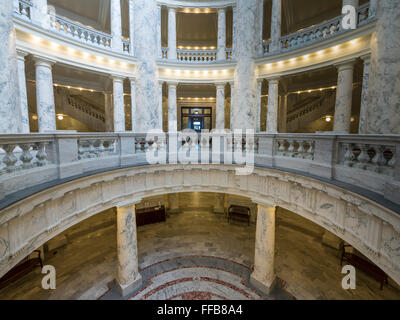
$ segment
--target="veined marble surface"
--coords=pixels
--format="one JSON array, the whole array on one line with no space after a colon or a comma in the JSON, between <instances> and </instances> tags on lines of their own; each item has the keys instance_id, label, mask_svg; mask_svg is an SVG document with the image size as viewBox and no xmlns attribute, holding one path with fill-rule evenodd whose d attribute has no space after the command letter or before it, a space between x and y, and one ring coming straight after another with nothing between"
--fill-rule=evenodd
<instances>
[{"instance_id":1,"label":"veined marble surface","mask_svg":"<svg viewBox=\"0 0 400 320\"><path fill-rule=\"evenodd\" d=\"M1 69L0 76L0 129L0 133L18 133L21 119L20 109L16 107L19 103L17 62L16 53L16 43L15 32L13 28L12 16L13 12L13 5L12 1L6 0L0 0L0 6L1 10L0 19L0 39L2 46L0 53L0 65Z\"/></svg>"},{"instance_id":2,"label":"veined marble surface","mask_svg":"<svg viewBox=\"0 0 400 320\"><path fill-rule=\"evenodd\" d=\"M156 61L158 56L157 49L157 27L158 23L155 18L157 16L157 7L155 1L140 0L134 2L134 25L135 49L136 56L138 61L136 75L136 130L139 132L146 132L151 129L161 129L160 116L161 110L159 104L157 77L157 68Z\"/></svg>"},{"instance_id":3,"label":"veined marble surface","mask_svg":"<svg viewBox=\"0 0 400 320\"><path fill-rule=\"evenodd\" d=\"M119 78L114 78L113 81L113 91L114 111L113 109L114 115L114 131L117 132L124 132L125 130L125 115L124 98L123 79Z\"/></svg>"},{"instance_id":4,"label":"veined marble surface","mask_svg":"<svg viewBox=\"0 0 400 320\"><path fill-rule=\"evenodd\" d=\"M377 30L371 42L371 72L369 82L369 89L367 97L367 114L366 133L371 134L396 134L400 133L400 32L400 2L397 0L382 0L378 2L377 15L378 19L377 24Z\"/></svg>"},{"instance_id":5,"label":"veined marble surface","mask_svg":"<svg viewBox=\"0 0 400 320\"><path fill-rule=\"evenodd\" d=\"M235 102L231 111L232 113L231 117L232 121L231 125L231 129L246 129L255 128L256 124L257 104L256 98L257 92L256 70L254 59L257 55L257 47L259 35L259 16L258 12L260 4L259 0L237 0L237 22L238 26L236 36L237 34L236 51L237 69L235 75L235 83L234 100Z\"/></svg>"}]
</instances>

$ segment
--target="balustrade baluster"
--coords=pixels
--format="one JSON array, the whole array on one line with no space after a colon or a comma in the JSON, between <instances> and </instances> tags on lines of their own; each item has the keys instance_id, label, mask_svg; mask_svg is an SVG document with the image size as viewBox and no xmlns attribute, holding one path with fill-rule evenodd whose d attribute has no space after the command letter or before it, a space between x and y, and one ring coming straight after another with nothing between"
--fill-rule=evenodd
<instances>
[{"instance_id":1,"label":"balustrade baluster","mask_svg":"<svg viewBox=\"0 0 400 320\"><path fill-rule=\"evenodd\" d=\"M16 164L18 160L14 154L14 150L16 147L16 145L13 145L9 144L7 145L3 145L2 148L6 153L4 157L3 158L3 162L6 166L6 168L5 170L10 173L16 170L16 168L15 164Z\"/></svg>"},{"instance_id":2,"label":"balustrade baluster","mask_svg":"<svg viewBox=\"0 0 400 320\"><path fill-rule=\"evenodd\" d=\"M361 169L365 170L370 159L370 158L367 152L368 146L364 144L361 144L359 147L361 151L357 158L358 162L356 165L359 169Z\"/></svg>"},{"instance_id":3,"label":"balustrade baluster","mask_svg":"<svg viewBox=\"0 0 400 320\"><path fill-rule=\"evenodd\" d=\"M37 164L37 165L41 167L46 165L47 163L47 158L46 147L47 143L45 142L39 142L41 143L37 143L38 151L36 154Z\"/></svg>"},{"instance_id":4,"label":"balustrade baluster","mask_svg":"<svg viewBox=\"0 0 400 320\"><path fill-rule=\"evenodd\" d=\"M344 145L346 152L344 156L344 164L349 167L352 167L354 162L354 158L353 147L351 144L344 144Z\"/></svg>"},{"instance_id":5,"label":"balustrade baluster","mask_svg":"<svg viewBox=\"0 0 400 320\"><path fill-rule=\"evenodd\" d=\"M21 156L20 155L20 160L23 162L22 167L24 169L29 169L33 167L32 161L33 159L33 157L30 151L31 147L31 144L21 144L20 147L21 148L23 152Z\"/></svg>"}]
</instances>

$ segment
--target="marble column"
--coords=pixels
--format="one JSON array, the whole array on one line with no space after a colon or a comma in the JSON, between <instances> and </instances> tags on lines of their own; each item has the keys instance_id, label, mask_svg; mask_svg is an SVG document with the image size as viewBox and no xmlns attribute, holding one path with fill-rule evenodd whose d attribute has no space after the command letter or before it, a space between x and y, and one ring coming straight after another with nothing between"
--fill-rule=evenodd
<instances>
[{"instance_id":1,"label":"marble column","mask_svg":"<svg viewBox=\"0 0 400 320\"><path fill-rule=\"evenodd\" d=\"M266 294L270 294L274 287L276 278L274 270L275 242L275 221L276 207L258 203L257 207L257 211L256 234L255 247L254 270L250 277L250 283Z\"/></svg>"},{"instance_id":2,"label":"marble column","mask_svg":"<svg viewBox=\"0 0 400 320\"><path fill-rule=\"evenodd\" d=\"M216 83L216 129L225 129L225 88L226 84L224 83Z\"/></svg>"},{"instance_id":3,"label":"marble column","mask_svg":"<svg viewBox=\"0 0 400 320\"><path fill-rule=\"evenodd\" d=\"M129 0L129 28L130 46L130 55L134 56L135 54L135 49L134 30L134 0Z\"/></svg>"},{"instance_id":4,"label":"marble column","mask_svg":"<svg viewBox=\"0 0 400 320\"><path fill-rule=\"evenodd\" d=\"M232 56L234 60L236 56L237 40L237 7L235 6L233 6L232 11L233 11L232 16L232 24L233 22L232 31Z\"/></svg>"},{"instance_id":5,"label":"marble column","mask_svg":"<svg viewBox=\"0 0 400 320\"><path fill-rule=\"evenodd\" d=\"M235 60L237 61L237 65L234 77L235 85L235 101L232 109L231 126L232 129L254 129L256 126L257 100L257 89L255 57L257 56L257 44L259 40L258 23L258 18L259 0L237 0L237 34Z\"/></svg>"},{"instance_id":6,"label":"marble column","mask_svg":"<svg viewBox=\"0 0 400 320\"><path fill-rule=\"evenodd\" d=\"M168 8L168 59L171 60L177 60L177 43L176 24L176 9L174 8Z\"/></svg>"},{"instance_id":7,"label":"marble column","mask_svg":"<svg viewBox=\"0 0 400 320\"><path fill-rule=\"evenodd\" d=\"M176 132L178 131L177 122L177 87L178 83L176 82L168 82L168 132Z\"/></svg>"},{"instance_id":8,"label":"marble column","mask_svg":"<svg viewBox=\"0 0 400 320\"><path fill-rule=\"evenodd\" d=\"M159 112L159 117L160 129L163 130L163 89L164 81L160 80L159 80L158 84L159 98L159 106L158 104Z\"/></svg>"},{"instance_id":9,"label":"marble column","mask_svg":"<svg viewBox=\"0 0 400 320\"><path fill-rule=\"evenodd\" d=\"M230 116L229 114L230 120L230 130L232 130L233 116L233 111L235 104L235 85L233 81L229 82L231 94L230 105Z\"/></svg>"},{"instance_id":10,"label":"marble column","mask_svg":"<svg viewBox=\"0 0 400 320\"><path fill-rule=\"evenodd\" d=\"M162 6L159 4L157 4L157 48L158 58L161 59L162 57Z\"/></svg>"},{"instance_id":11,"label":"marble column","mask_svg":"<svg viewBox=\"0 0 400 320\"><path fill-rule=\"evenodd\" d=\"M0 77L0 134L20 133L20 125L21 119L20 108L16 108L19 104L18 97L19 97L18 88L18 74L16 50L16 40L13 21L13 2L8 0L0 0L0 6L1 10L0 19L0 40L2 46L0 52L0 64L1 68Z\"/></svg>"},{"instance_id":12,"label":"marble column","mask_svg":"<svg viewBox=\"0 0 400 320\"><path fill-rule=\"evenodd\" d=\"M112 93L110 92L104 92L105 113L105 128L106 132L114 132L113 119L113 110Z\"/></svg>"},{"instance_id":13,"label":"marble column","mask_svg":"<svg viewBox=\"0 0 400 320\"><path fill-rule=\"evenodd\" d=\"M217 59L218 61L222 61L226 60L226 13L225 8L222 8L218 10L218 31L217 52Z\"/></svg>"},{"instance_id":14,"label":"marble column","mask_svg":"<svg viewBox=\"0 0 400 320\"><path fill-rule=\"evenodd\" d=\"M38 57L34 57L36 70L36 90L37 106L38 118L39 132L44 133L42 132L56 131L56 122L55 105L53 85L52 66L55 62L42 58Z\"/></svg>"},{"instance_id":15,"label":"marble column","mask_svg":"<svg viewBox=\"0 0 400 320\"><path fill-rule=\"evenodd\" d=\"M399 36L400 32L398 24L393 22L400 21L400 4L398 0L386 0L384 1L379 1L376 13L377 22L375 32L372 37L371 44L371 69L369 81L369 87L367 95L367 115L366 134L400 134L400 128L400 41Z\"/></svg>"},{"instance_id":16,"label":"marble column","mask_svg":"<svg viewBox=\"0 0 400 320\"><path fill-rule=\"evenodd\" d=\"M131 116L132 128L132 132L137 132L136 129L136 85L135 87L136 78L132 77L130 78L131 96Z\"/></svg>"},{"instance_id":17,"label":"marble column","mask_svg":"<svg viewBox=\"0 0 400 320\"><path fill-rule=\"evenodd\" d=\"M271 52L276 52L280 50L281 25L282 7L282 0L272 0L272 6L271 27Z\"/></svg>"},{"instance_id":18,"label":"marble column","mask_svg":"<svg viewBox=\"0 0 400 320\"><path fill-rule=\"evenodd\" d=\"M261 56L259 57L264 56L263 37L263 32L264 14L264 0L260 0L259 17L259 38L258 51L258 55Z\"/></svg>"},{"instance_id":19,"label":"marble column","mask_svg":"<svg viewBox=\"0 0 400 320\"><path fill-rule=\"evenodd\" d=\"M32 22L46 29L49 28L50 24L49 25L50 20L48 14L48 4L47 0L35 0L31 2L33 4L31 12L31 18Z\"/></svg>"},{"instance_id":20,"label":"marble column","mask_svg":"<svg viewBox=\"0 0 400 320\"><path fill-rule=\"evenodd\" d=\"M26 52L18 50L17 52L18 68L19 90L19 101L21 118L21 122L20 133L30 133L29 113L26 84L25 65L25 57L29 54Z\"/></svg>"},{"instance_id":21,"label":"marble column","mask_svg":"<svg viewBox=\"0 0 400 320\"><path fill-rule=\"evenodd\" d=\"M267 122L266 129L268 133L277 133L278 131L278 118L279 96L279 79L275 78L276 79L270 79L269 82L268 105L267 118Z\"/></svg>"},{"instance_id":22,"label":"marble column","mask_svg":"<svg viewBox=\"0 0 400 320\"><path fill-rule=\"evenodd\" d=\"M225 213L225 194L217 193L215 193L215 198L214 207L213 209L214 213L221 213L221 214Z\"/></svg>"},{"instance_id":23,"label":"marble column","mask_svg":"<svg viewBox=\"0 0 400 320\"><path fill-rule=\"evenodd\" d=\"M117 281L117 286L121 295L124 296L132 292L140 287L142 283L142 278L139 272L137 241L136 219L135 204L134 204L123 207L117 207L117 240L118 262Z\"/></svg>"},{"instance_id":24,"label":"marble column","mask_svg":"<svg viewBox=\"0 0 400 320\"><path fill-rule=\"evenodd\" d=\"M111 24L112 46L112 50L116 52L121 52L123 51L122 40L122 30L121 9L121 4L120 0L111 0Z\"/></svg>"},{"instance_id":25,"label":"marble column","mask_svg":"<svg viewBox=\"0 0 400 320\"><path fill-rule=\"evenodd\" d=\"M368 131L366 130L367 116L367 97L369 82L370 73L371 65L371 56L372 55L368 54L362 57L361 57L364 63L363 76L362 89L361 104L360 111L359 130L359 134L364 134Z\"/></svg>"},{"instance_id":26,"label":"marble column","mask_svg":"<svg viewBox=\"0 0 400 320\"><path fill-rule=\"evenodd\" d=\"M157 85L159 79L158 75L157 60L158 56L157 47L157 22L155 17L157 17L157 8L156 1L134 1L134 24L135 56L137 60L135 73L136 81L136 128L137 132L147 132L152 129L158 129L162 126L159 122L159 104Z\"/></svg>"},{"instance_id":27,"label":"marble column","mask_svg":"<svg viewBox=\"0 0 400 320\"><path fill-rule=\"evenodd\" d=\"M337 65L338 71L338 78L336 96L335 110L334 125L334 131L339 132L350 133L351 115L352 104L353 84L354 60L352 60L347 62Z\"/></svg>"},{"instance_id":28,"label":"marble column","mask_svg":"<svg viewBox=\"0 0 400 320\"><path fill-rule=\"evenodd\" d=\"M112 77L113 83L113 114L114 128L114 132L124 132L125 130L125 114L124 97L123 78L118 76L114 76Z\"/></svg>"},{"instance_id":29,"label":"marble column","mask_svg":"<svg viewBox=\"0 0 400 320\"><path fill-rule=\"evenodd\" d=\"M288 96L287 94L283 96L282 95L280 110L280 125L279 132L282 133L286 133L287 129L287 110Z\"/></svg>"},{"instance_id":30,"label":"marble column","mask_svg":"<svg viewBox=\"0 0 400 320\"><path fill-rule=\"evenodd\" d=\"M262 89L263 79L258 79L257 82L257 88L258 86L257 95L257 109L256 132L260 132L261 130L261 117L262 99Z\"/></svg>"}]
</instances>

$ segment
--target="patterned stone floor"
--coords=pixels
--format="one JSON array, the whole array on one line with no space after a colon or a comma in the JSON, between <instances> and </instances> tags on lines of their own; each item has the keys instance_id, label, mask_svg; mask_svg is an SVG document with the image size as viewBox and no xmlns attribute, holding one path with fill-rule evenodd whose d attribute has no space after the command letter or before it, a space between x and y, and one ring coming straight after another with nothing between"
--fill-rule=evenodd
<instances>
[{"instance_id":1,"label":"patterned stone floor","mask_svg":"<svg viewBox=\"0 0 400 320\"><path fill-rule=\"evenodd\" d=\"M223 215L214 214L207 207L213 202L205 196L193 199L188 196L182 202L189 204L183 212L169 216L166 223L145 226L138 228L139 266L147 279L153 275L152 284L141 293L130 298L142 298L145 294L150 299L157 297L176 299L183 299L205 297L212 299L232 297L242 293L236 290L229 291L229 285L217 285L212 281L197 281L199 277L222 280L244 291L250 298L255 293L246 287L243 281L248 275L253 262L254 250L255 224L248 227L246 223L234 222L229 224ZM22 278L0 291L0 299L86 299L113 299L109 286L116 274L116 218L114 212L107 212L95 216L66 231L67 245L46 256L46 264L53 265L57 271L57 290L46 291L41 288L42 275L38 269ZM381 292L378 282L362 272L357 272L357 289L346 291L341 288L342 275L339 260L339 252L323 245L320 238L320 229L317 225L307 229L313 232L306 232L301 228L293 227L293 218L299 219L297 215L291 214L285 216L278 212L277 216L275 270L277 275L282 281L280 286L282 290L272 297L262 297L270 299L286 299L292 295L297 299L400 299L400 291L392 286L386 286ZM170 285L168 289L155 290L161 285L178 279L188 279L179 285L191 288L184 290L175 290L178 284ZM180 271L174 273L173 269L182 266L186 267L184 278ZM219 265L220 261L229 261L219 271L214 267ZM206 256L201 260L194 260L193 256ZM310 224L306 220L297 224ZM163 275L161 270L169 271Z\"/></svg>"},{"instance_id":2,"label":"patterned stone floor","mask_svg":"<svg viewBox=\"0 0 400 320\"><path fill-rule=\"evenodd\" d=\"M179 257L165 260L146 267L140 271L143 281L142 287L126 298L130 300L240 300L281 299L279 300L294 299L291 295L284 291L284 284L280 279L275 290L268 296L263 295L250 285L249 280L251 269L247 266L226 259L204 256L190 256L186 257ZM120 299L119 295L115 287L114 283L109 283L110 290L100 298L105 300Z\"/></svg>"}]
</instances>

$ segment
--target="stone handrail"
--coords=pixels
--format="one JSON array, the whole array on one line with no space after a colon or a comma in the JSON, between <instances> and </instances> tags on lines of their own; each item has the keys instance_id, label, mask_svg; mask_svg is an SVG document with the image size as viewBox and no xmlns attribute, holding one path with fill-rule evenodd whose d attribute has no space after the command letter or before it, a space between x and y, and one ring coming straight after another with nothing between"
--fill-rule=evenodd
<instances>
[{"instance_id":1,"label":"stone handrail","mask_svg":"<svg viewBox=\"0 0 400 320\"><path fill-rule=\"evenodd\" d=\"M217 51L218 50L197 50L181 49L177 49L177 57L178 61L182 62L195 63L207 63L216 61Z\"/></svg>"},{"instance_id":2,"label":"stone handrail","mask_svg":"<svg viewBox=\"0 0 400 320\"><path fill-rule=\"evenodd\" d=\"M178 62L191 63L209 63L217 61L217 50L213 50L191 49L177 49L177 58ZM226 58L225 56L226 61L233 61L233 52L232 48L226 48ZM161 47L161 59L168 59L168 47Z\"/></svg>"},{"instance_id":3,"label":"stone handrail","mask_svg":"<svg viewBox=\"0 0 400 320\"><path fill-rule=\"evenodd\" d=\"M111 49L112 36L109 34L89 28L62 16L49 12L50 24L50 28L55 31L73 39L82 42L107 49Z\"/></svg>"},{"instance_id":4,"label":"stone handrail","mask_svg":"<svg viewBox=\"0 0 400 320\"><path fill-rule=\"evenodd\" d=\"M286 52L301 48L336 36L348 31L342 28L342 15L334 18L311 27L284 36L280 38L280 48L279 52ZM366 3L357 9L357 26L359 27L366 24L374 19L374 15L370 13L370 4ZM263 42L264 56L268 56L272 54L276 54L278 52L271 52L270 47L271 41Z\"/></svg>"},{"instance_id":5,"label":"stone handrail","mask_svg":"<svg viewBox=\"0 0 400 320\"><path fill-rule=\"evenodd\" d=\"M400 178L400 136L341 135L325 134L260 134L240 139L228 134L224 135L220 150L215 150L219 136L212 136L208 139L192 138L178 143L179 147L188 152L204 150L210 154L221 153L220 161L225 162L225 152L240 149L244 153L254 153L256 166L278 167L285 170L294 170L334 182L346 183L350 187L365 189L400 205L400 200L397 196ZM168 135L150 138L144 134L124 133L61 133L56 134L0 135L0 200L18 191L55 180L85 174L94 170L104 170L124 165L147 164L146 155L148 151L166 151L168 156L171 139ZM202 157L198 154L198 160Z\"/></svg>"}]
</instances>

